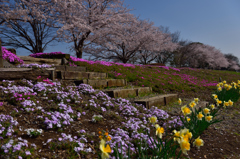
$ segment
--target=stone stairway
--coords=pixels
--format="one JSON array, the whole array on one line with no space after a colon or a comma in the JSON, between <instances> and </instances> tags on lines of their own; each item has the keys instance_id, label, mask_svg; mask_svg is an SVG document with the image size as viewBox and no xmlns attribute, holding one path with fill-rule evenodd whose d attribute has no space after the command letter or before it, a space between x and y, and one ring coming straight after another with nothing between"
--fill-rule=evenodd
<instances>
[{"instance_id":1,"label":"stone stairway","mask_svg":"<svg viewBox=\"0 0 240 159\"><path fill-rule=\"evenodd\" d=\"M178 97L178 94L161 94L153 93L151 87L138 87L134 86L129 86L126 79L112 79L108 78L108 73L91 72L87 72L87 67L76 66L78 67L64 65L63 61L66 61L66 58L54 60L52 59L25 57L19 56L24 62L31 63L35 63L36 60L38 64L55 64L55 68L47 68L42 71L38 71L30 69L26 69L29 71L26 73L23 72L25 71L21 71L21 74L25 74L26 80L29 77L35 78L38 76L42 76L47 77L53 80L58 79L62 81L70 81L74 82L76 86L80 85L82 83L90 85L95 89L100 91L100 90L104 92L113 98L124 98L128 99L131 103L143 104L145 107L150 108L153 106L164 105L177 101ZM10 75L16 75L18 70L14 70L16 71ZM18 78L22 77L19 74ZM6 73L9 71L5 71L5 75ZM26 76L30 74L32 76ZM35 73L31 73L31 71L34 72ZM57 66L56 64L57 61Z\"/></svg>"}]
</instances>

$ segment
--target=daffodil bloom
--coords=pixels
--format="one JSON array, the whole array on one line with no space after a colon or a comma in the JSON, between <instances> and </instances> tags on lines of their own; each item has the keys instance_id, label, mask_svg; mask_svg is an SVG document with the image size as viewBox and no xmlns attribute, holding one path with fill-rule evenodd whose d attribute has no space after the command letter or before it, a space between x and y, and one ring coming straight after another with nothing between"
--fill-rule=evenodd
<instances>
[{"instance_id":1,"label":"daffodil bloom","mask_svg":"<svg viewBox=\"0 0 240 159\"><path fill-rule=\"evenodd\" d=\"M157 117L153 116L149 118L150 123L155 124L157 121Z\"/></svg>"},{"instance_id":2,"label":"daffodil bloom","mask_svg":"<svg viewBox=\"0 0 240 159\"><path fill-rule=\"evenodd\" d=\"M218 107L220 103L221 105L222 103L223 102L218 99L216 99L217 105Z\"/></svg>"},{"instance_id":3,"label":"daffodil bloom","mask_svg":"<svg viewBox=\"0 0 240 159\"><path fill-rule=\"evenodd\" d=\"M229 104L229 103L224 101L224 107L223 105L224 108L230 105Z\"/></svg>"},{"instance_id":4,"label":"daffodil bloom","mask_svg":"<svg viewBox=\"0 0 240 159\"><path fill-rule=\"evenodd\" d=\"M218 87L220 87L220 84L215 85Z\"/></svg>"},{"instance_id":5,"label":"daffodil bloom","mask_svg":"<svg viewBox=\"0 0 240 159\"><path fill-rule=\"evenodd\" d=\"M227 89L227 91L231 89L232 87L233 86L228 86Z\"/></svg>"},{"instance_id":6,"label":"daffodil bloom","mask_svg":"<svg viewBox=\"0 0 240 159\"><path fill-rule=\"evenodd\" d=\"M203 120L201 119L205 116L201 113L203 112L199 112L197 115L198 120Z\"/></svg>"},{"instance_id":7,"label":"daffodil bloom","mask_svg":"<svg viewBox=\"0 0 240 159\"><path fill-rule=\"evenodd\" d=\"M178 104L181 105L182 103L182 101L179 97Z\"/></svg>"},{"instance_id":8,"label":"daffodil bloom","mask_svg":"<svg viewBox=\"0 0 240 159\"><path fill-rule=\"evenodd\" d=\"M208 115L210 116L206 116L205 119L207 122L213 121L212 120L212 116Z\"/></svg>"},{"instance_id":9,"label":"daffodil bloom","mask_svg":"<svg viewBox=\"0 0 240 159\"><path fill-rule=\"evenodd\" d=\"M221 81L219 84L222 88L223 84Z\"/></svg>"},{"instance_id":10,"label":"daffodil bloom","mask_svg":"<svg viewBox=\"0 0 240 159\"><path fill-rule=\"evenodd\" d=\"M199 99L198 98L194 98L195 103L197 103L198 105Z\"/></svg>"},{"instance_id":11,"label":"daffodil bloom","mask_svg":"<svg viewBox=\"0 0 240 159\"><path fill-rule=\"evenodd\" d=\"M222 91L222 88L220 87L217 88L218 91Z\"/></svg>"},{"instance_id":12,"label":"daffodil bloom","mask_svg":"<svg viewBox=\"0 0 240 159\"><path fill-rule=\"evenodd\" d=\"M100 149L102 152L101 157L102 159L106 159L109 158L109 154L107 153L111 153L111 149L109 145L108 144L105 148L105 142L106 144L105 140L101 139L100 148Z\"/></svg>"},{"instance_id":13,"label":"daffodil bloom","mask_svg":"<svg viewBox=\"0 0 240 159\"><path fill-rule=\"evenodd\" d=\"M156 131L156 135L160 138L162 138L162 134L164 133L164 128L159 126L158 124L155 125Z\"/></svg>"},{"instance_id":14,"label":"daffodil bloom","mask_svg":"<svg viewBox=\"0 0 240 159\"><path fill-rule=\"evenodd\" d=\"M203 111L205 115L209 114L210 113L210 109L206 108L204 108Z\"/></svg>"},{"instance_id":15,"label":"daffodil bloom","mask_svg":"<svg viewBox=\"0 0 240 159\"><path fill-rule=\"evenodd\" d=\"M228 88L228 84L224 84L224 87L225 89Z\"/></svg>"},{"instance_id":16,"label":"daffodil bloom","mask_svg":"<svg viewBox=\"0 0 240 159\"><path fill-rule=\"evenodd\" d=\"M237 89L236 85L235 87L234 85L234 89Z\"/></svg>"},{"instance_id":17,"label":"daffodil bloom","mask_svg":"<svg viewBox=\"0 0 240 159\"><path fill-rule=\"evenodd\" d=\"M186 105L182 107L181 108L182 112L184 115L184 116L191 113L191 111Z\"/></svg>"},{"instance_id":18,"label":"daffodil bloom","mask_svg":"<svg viewBox=\"0 0 240 159\"><path fill-rule=\"evenodd\" d=\"M181 139L180 142L180 146L183 153L183 154L187 155L187 151L191 150L190 149L190 143L187 141L183 139Z\"/></svg>"},{"instance_id":19,"label":"daffodil bloom","mask_svg":"<svg viewBox=\"0 0 240 159\"><path fill-rule=\"evenodd\" d=\"M210 105L210 106L212 110L215 109L215 105L213 104Z\"/></svg>"},{"instance_id":20,"label":"daffodil bloom","mask_svg":"<svg viewBox=\"0 0 240 159\"><path fill-rule=\"evenodd\" d=\"M193 107L197 104L193 101L188 105L192 108L195 108Z\"/></svg>"},{"instance_id":21,"label":"daffodil bloom","mask_svg":"<svg viewBox=\"0 0 240 159\"><path fill-rule=\"evenodd\" d=\"M223 83L226 84L226 81L224 79Z\"/></svg>"},{"instance_id":22,"label":"daffodil bloom","mask_svg":"<svg viewBox=\"0 0 240 159\"><path fill-rule=\"evenodd\" d=\"M200 140L200 136L196 139L195 140L193 143L193 146L196 146L199 150L201 145L202 147L204 143L204 142L201 138Z\"/></svg>"},{"instance_id":23,"label":"daffodil bloom","mask_svg":"<svg viewBox=\"0 0 240 159\"><path fill-rule=\"evenodd\" d=\"M191 120L188 116L187 119L188 122Z\"/></svg>"},{"instance_id":24,"label":"daffodil bloom","mask_svg":"<svg viewBox=\"0 0 240 159\"><path fill-rule=\"evenodd\" d=\"M214 98L215 99L219 98L218 97L216 94L212 94L212 95Z\"/></svg>"},{"instance_id":25,"label":"daffodil bloom","mask_svg":"<svg viewBox=\"0 0 240 159\"><path fill-rule=\"evenodd\" d=\"M193 133L189 132L189 129L185 129L187 128L180 130L180 137L184 138L187 142L189 138L190 140L192 138L192 134Z\"/></svg>"},{"instance_id":26,"label":"daffodil bloom","mask_svg":"<svg viewBox=\"0 0 240 159\"><path fill-rule=\"evenodd\" d=\"M232 107L233 103L230 99L228 102L230 107L231 105Z\"/></svg>"},{"instance_id":27,"label":"daffodil bloom","mask_svg":"<svg viewBox=\"0 0 240 159\"><path fill-rule=\"evenodd\" d=\"M174 141L178 141L180 144L180 131L173 130L174 136Z\"/></svg>"}]
</instances>

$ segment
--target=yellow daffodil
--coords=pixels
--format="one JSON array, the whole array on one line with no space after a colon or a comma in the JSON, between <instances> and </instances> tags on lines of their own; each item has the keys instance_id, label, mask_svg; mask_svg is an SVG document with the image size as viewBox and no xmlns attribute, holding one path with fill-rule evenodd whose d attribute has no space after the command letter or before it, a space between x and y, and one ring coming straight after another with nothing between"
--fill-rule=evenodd
<instances>
[{"instance_id":1,"label":"yellow daffodil","mask_svg":"<svg viewBox=\"0 0 240 159\"><path fill-rule=\"evenodd\" d=\"M189 138L190 140L192 138L192 134L193 133L189 132L189 129L185 129L187 128L180 130L180 137L184 138L187 142Z\"/></svg>"},{"instance_id":2,"label":"yellow daffodil","mask_svg":"<svg viewBox=\"0 0 240 159\"><path fill-rule=\"evenodd\" d=\"M215 105L213 104L211 104L210 107L212 110L215 109Z\"/></svg>"},{"instance_id":3,"label":"yellow daffodil","mask_svg":"<svg viewBox=\"0 0 240 159\"><path fill-rule=\"evenodd\" d=\"M198 105L199 99L198 98L194 98L195 103L197 103Z\"/></svg>"},{"instance_id":4,"label":"yellow daffodil","mask_svg":"<svg viewBox=\"0 0 240 159\"><path fill-rule=\"evenodd\" d=\"M215 85L218 87L220 87L220 84Z\"/></svg>"},{"instance_id":5,"label":"yellow daffodil","mask_svg":"<svg viewBox=\"0 0 240 159\"><path fill-rule=\"evenodd\" d=\"M230 99L229 102L228 100L229 106L233 106L233 103Z\"/></svg>"},{"instance_id":6,"label":"yellow daffodil","mask_svg":"<svg viewBox=\"0 0 240 159\"><path fill-rule=\"evenodd\" d=\"M178 104L181 105L182 103L182 101L179 97Z\"/></svg>"},{"instance_id":7,"label":"yellow daffodil","mask_svg":"<svg viewBox=\"0 0 240 159\"><path fill-rule=\"evenodd\" d=\"M228 84L224 84L224 88L227 89L228 88Z\"/></svg>"},{"instance_id":8,"label":"yellow daffodil","mask_svg":"<svg viewBox=\"0 0 240 159\"><path fill-rule=\"evenodd\" d=\"M237 89L236 85L235 87L234 85L234 89Z\"/></svg>"},{"instance_id":9,"label":"yellow daffodil","mask_svg":"<svg viewBox=\"0 0 240 159\"><path fill-rule=\"evenodd\" d=\"M216 99L217 105L218 107L220 103L221 105L222 103L223 102L218 99Z\"/></svg>"},{"instance_id":10,"label":"yellow daffodil","mask_svg":"<svg viewBox=\"0 0 240 159\"><path fill-rule=\"evenodd\" d=\"M188 116L187 119L188 122L191 120Z\"/></svg>"},{"instance_id":11,"label":"yellow daffodil","mask_svg":"<svg viewBox=\"0 0 240 159\"><path fill-rule=\"evenodd\" d=\"M209 114L210 113L210 109L206 108L204 108L203 111L205 115Z\"/></svg>"},{"instance_id":12,"label":"yellow daffodil","mask_svg":"<svg viewBox=\"0 0 240 159\"><path fill-rule=\"evenodd\" d=\"M106 144L105 140L101 139L100 148L100 149L102 152L101 157L102 159L106 159L109 158L109 154L107 153L111 153L111 149L109 145L108 144L105 148L105 142Z\"/></svg>"},{"instance_id":13,"label":"yellow daffodil","mask_svg":"<svg viewBox=\"0 0 240 159\"><path fill-rule=\"evenodd\" d=\"M189 105L192 109L193 109L196 104L193 100Z\"/></svg>"},{"instance_id":14,"label":"yellow daffodil","mask_svg":"<svg viewBox=\"0 0 240 159\"><path fill-rule=\"evenodd\" d=\"M234 82L231 83L232 86L236 86L237 84Z\"/></svg>"},{"instance_id":15,"label":"yellow daffodil","mask_svg":"<svg viewBox=\"0 0 240 159\"><path fill-rule=\"evenodd\" d=\"M199 112L197 115L198 120L203 120L201 119L205 116L201 113L203 112Z\"/></svg>"},{"instance_id":16,"label":"yellow daffodil","mask_svg":"<svg viewBox=\"0 0 240 159\"><path fill-rule=\"evenodd\" d=\"M238 80L238 84L240 84L240 80Z\"/></svg>"},{"instance_id":17,"label":"yellow daffodil","mask_svg":"<svg viewBox=\"0 0 240 159\"><path fill-rule=\"evenodd\" d=\"M226 81L224 79L223 83L226 84Z\"/></svg>"},{"instance_id":18,"label":"yellow daffodil","mask_svg":"<svg viewBox=\"0 0 240 159\"><path fill-rule=\"evenodd\" d=\"M210 116L206 116L205 119L207 122L213 121L212 120L212 116L208 115Z\"/></svg>"},{"instance_id":19,"label":"yellow daffodil","mask_svg":"<svg viewBox=\"0 0 240 159\"><path fill-rule=\"evenodd\" d=\"M149 118L150 123L155 124L157 121L157 117L153 116Z\"/></svg>"},{"instance_id":20,"label":"yellow daffodil","mask_svg":"<svg viewBox=\"0 0 240 159\"><path fill-rule=\"evenodd\" d=\"M222 88L223 84L221 81L219 84Z\"/></svg>"},{"instance_id":21,"label":"yellow daffodil","mask_svg":"<svg viewBox=\"0 0 240 159\"><path fill-rule=\"evenodd\" d=\"M219 87L217 89L219 92L223 90L221 89L223 88Z\"/></svg>"},{"instance_id":22,"label":"yellow daffodil","mask_svg":"<svg viewBox=\"0 0 240 159\"><path fill-rule=\"evenodd\" d=\"M227 91L231 89L233 87L229 85L227 88Z\"/></svg>"},{"instance_id":23,"label":"yellow daffodil","mask_svg":"<svg viewBox=\"0 0 240 159\"><path fill-rule=\"evenodd\" d=\"M204 142L201 138L200 140L200 136L196 139L195 140L193 143L193 146L196 146L199 150L201 145L202 147L204 143Z\"/></svg>"},{"instance_id":24,"label":"yellow daffodil","mask_svg":"<svg viewBox=\"0 0 240 159\"><path fill-rule=\"evenodd\" d=\"M190 143L187 141L183 139L181 139L180 142L180 146L183 153L183 154L187 155L187 151L191 150L190 149Z\"/></svg>"},{"instance_id":25,"label":"yellow daffodil","mask_svg":"<svg viewBox=\"0 0 240 159\"><path fill-rule=\"evenodd\" d=\"M173 130L174 136L174 141L178 141L180 144L180 131Z\"/></svg>"},{"instance_id":26,"label":"yellow daffodil","mask_svg":"<svg viewBox=\"0 0 240 159\"><path fill-rule=\"evenodd\" d=\"M229 106L229 103L224 101L224 103L223 107L225 108Z\"/></svg>"},{"instance_id":27,"label":"yellow daffodil","mask_svg":"<svg viewBox=\"0 0 240 159\"><path fill-rule=\"evenodd\" d=\"M191 112L191 111L186 105L182 107L181 106L182 113L185 115L183 116L190 114Z\"/></svg>"},{"instance_id":28,"label":"yellow daffodil","mask_svg":"<svg viewBox=\"0 0 240 159\"><path fill-rule=\"evenodd\" d=\"M156 131L156 135L160 138L162 138L162 134L164 133L164 128L159 126L158 124L155 125Z\"/></svg>"},{"instance_id":29,"label":"yellow daffodil","mask_svg":"<svg viewBox=\"0 0 240 159\"><path fill-rule=\"evenodd\" d=\"M218 97L216 94L212 94L212 95L214 98L215 99L219 98Z\"/></svg>"}]
</instances>

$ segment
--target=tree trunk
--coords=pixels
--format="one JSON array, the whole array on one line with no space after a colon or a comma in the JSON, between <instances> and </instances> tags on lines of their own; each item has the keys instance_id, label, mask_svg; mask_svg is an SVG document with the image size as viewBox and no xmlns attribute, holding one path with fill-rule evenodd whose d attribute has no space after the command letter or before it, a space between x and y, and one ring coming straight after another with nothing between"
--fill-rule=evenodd
<instances>
[{"instance_id":1,"label":"tree trunk","mask_svg":"<svg viewBox=\"0 0 240 159\"><path fill-rule=\"evenodd\" d=\"M82 60L82 47L78 49L76 49L76 54L77 58L81 58Z\"/></svg>"},{"instance_id":2,"label":"tree trunk","mask_svg":"<svg viewBox=\"0 0 240 159\"><path fill-rule=\"evenodd\" d=\"M0 68L3 68L3 56L1 55L3 55L2 51L1 38L0 40Z\"/></svg>"}]
</instances>

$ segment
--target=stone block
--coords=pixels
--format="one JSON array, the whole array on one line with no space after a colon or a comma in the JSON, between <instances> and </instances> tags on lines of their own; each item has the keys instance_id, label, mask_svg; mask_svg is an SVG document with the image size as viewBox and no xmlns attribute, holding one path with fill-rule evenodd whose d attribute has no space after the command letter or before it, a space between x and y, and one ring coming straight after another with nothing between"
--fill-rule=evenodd
<instances>
[{"instance_id":1,"label":"stone block","mask_svg":"<svg viewBox=\"0 0 240 159\"><path fill-rule=\"evenodd\" d=\"M51 64L57 65L61 65L61 59L52 59L40 58L36 58L29 56L18 56L19 58L23 60L25 64L37 63L38 64L46 64L53 65Z\"/></svg>"},{"instance_id":2,"label":"stone block","mask_svg":"<svg viewBox=\"0 0 240 159\"><path fill-rule=\"evenodd\" d=\"M148 98L136 100L134 102L138 104L142 104L147 108L149 109L153 106L157 107L155 106L165 105L165 103L164 96L166 95L159 95L157 96Z\"/></svg>"},{"instance_id":3,"label":"stone block","mask_svg":"<svg viewBox=\"0 0 240 159\"><path fill-rule=\"evenodd\" d=\"M66 71L66 67L68 66L59 65L54 67L56 68L56 71Z\"/></svg>"},{"instance_id":4,"label":"stone block","mask_svg":"<svg viewBox=\"0 0 240 159\"><path fill-rule=\"evenodd\" d=\"M136 91L137 95L144 93L147 93L152 92L152 88L150 87L139 87L141 88L136 88L137 90Z\"/></svg>"},{"instance_id":5,"label":"stone block","mask_svg":"<svg viewBox=\"0 0 240 159\"><path fill-rule=\"evenodd\" d=\"M130 96L128 95L136 96L136 90L134 89L124 89L120 90L114 90L114 97L118 97L127 98Z\"/></svg>"},{"instance_id":6,"label":"stone block","mask_svg":"<svg viewBox=\"0 0 240 159\"><path fill-rule=\"evenodd\" d=\"M61 65L67 65L68 61L66 58L62 58L61 63Z\"/></svg>"},{"instance_id":7,"label":"stone block","mask_svg":"<svg viewBox=\"0 0 240 159\"><path fill-rule=\"evenodd\" d=\"M90 77L89 76L89 74L85 72L81 72L69 71L64 71L64 79L67 80L75 79L78 80L86 78Z\"/></svg>"},{"instance_id":8,"label":"stone block","mask_svg":"<svg viewBox=\"0 0 240 159\"><path fill-rule=\"evenodd\" d=\"M87 82L88 80L87 84L88 84L95 88L103 88L107 87L107 80L92 80L88 79Z\"/></svg>"},{"instance_id":9,"label":"stone block","mask_svg":"<svg viewBox=\"0 0 240 159\"><path fill-rule=\"evenodd\" d=\"M91 79L96 79L94 78L103 79L107 77L107 73L91 72L86 72L89 74L88 78Z\"/></svg>"},{"instance_id":10,"label":"stone block","mask_svg":"<svg viewBox=\"0 0 240 159\"><path fill-rule=\"evenodd\" d=\"M174 102L178 100L178 94L166 94L164 98L165 104L166 105L172 102Z\"/></svg>"},{"instance_id":11,"label":"stone block","mask_svg":"<svg viewBox=\"0 0 240 159\"><path fill-rule=\"evenodd\" d=\"M128 85L127 84L127 83L125 79L107 79L107 86L110 87L118 86L119 87Z\"/></svg>"},{"instance_id":12,"label":"stone block","mask_svg":"<svg viewBox=\"0 0 240 159\"><path fill-rule=\"evenodd\" d=\"M82 67L78 66L76 67L70 66L66 66L66 71L75 71L82 72L86 72L86 67Z\"/></svg>"}]
</instances>

